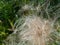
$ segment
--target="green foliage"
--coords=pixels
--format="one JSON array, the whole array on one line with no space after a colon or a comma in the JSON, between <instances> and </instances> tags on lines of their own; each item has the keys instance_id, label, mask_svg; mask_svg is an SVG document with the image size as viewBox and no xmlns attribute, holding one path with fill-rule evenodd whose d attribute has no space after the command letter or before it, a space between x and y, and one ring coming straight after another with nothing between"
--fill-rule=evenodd
<instances>
[{"instance_id":1,"label":"green foliage","mask_svg":"<svg viewBox=\"0 0 60 45\"><path fill-rule=\"evenodd\" d=\"M0 45L1 45L3 40L11 33L13 32L14 26L13 25L15 20L17 19L16 14L19 8L19 1L17 0L0 0Z\"/></svg>"}]
</instances>

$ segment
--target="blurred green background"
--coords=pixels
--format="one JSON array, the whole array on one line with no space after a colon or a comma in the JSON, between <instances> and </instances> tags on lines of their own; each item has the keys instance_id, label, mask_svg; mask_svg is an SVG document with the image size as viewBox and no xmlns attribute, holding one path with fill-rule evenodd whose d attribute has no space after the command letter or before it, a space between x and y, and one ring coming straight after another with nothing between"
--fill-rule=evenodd
<instances>
[{"instance_id":1,"label":"blurred green background","mask_svg":"<svg viewBox=\"0 0 60 45\"><path fill-rule=\"evenodd\" d=\"M22 7L22 5L31 3L31 4L34 3L34 5L37 5L38 3L44 3L45 0L0 0L0 45L2 45L3 42L2 42L3 40L6 39L8 35L12 33L15 27L14 27L14 23L19 18L19 15L17 13L20 8ZM60 3L60 0L50 0L50 6L56 6L58 3ZM53 11L55 11L55 9ZM22 16L21 14L20 16ZM60 29L59 29L60 30ZM59 31L60 32L60 31ZM57 45L57 44L56 45Z\"/></svg>"}]
</instances>

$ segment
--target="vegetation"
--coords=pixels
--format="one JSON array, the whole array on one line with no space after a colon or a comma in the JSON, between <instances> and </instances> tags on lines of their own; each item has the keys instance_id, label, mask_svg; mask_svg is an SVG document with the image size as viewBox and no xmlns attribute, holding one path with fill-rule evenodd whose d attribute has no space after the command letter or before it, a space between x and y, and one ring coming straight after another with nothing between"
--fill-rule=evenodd
<instances>
[{"instance_id":1,"label":"vegetation","mask_svg":"<svg viewBox=\"0 0 60 45\"><path fill-rule=\"evenodd\" d=\"M0 45L1 45L2 41L10 34L13 32L14 27L14 23L16 19L17 19L16 14L19 8L19 1L11 0L0 0Z\"/></svg>"},{"instance_id":2,"label":"vegetation","mask_svg":"<svg viewBox=\"0 0 60 45\"><path fill-rule=\"evenodd\" d=\"M31 14L36 14L37 13L37 15L41 15L39 14L40 12L38 12L34 10L32 11L32 10L30 10L30 7L33 9L36 9L36 7L38 7L39 3L41 5L44 4L47 0L0 0L0 45L3 45L4 43L3 41L12 33L13 33L16 27L14 27L14 25L16 20L19 19L19 18L23 20L24 19L25 19L24 16L27 16ZM50 3L48 4L49 7L48 7L48 13L47 12L45 12L45 10L44 9L46 9L46 7L45 6L47 6L45 5L45 6L43 5L44 7L41 7L42 8L42 12L41 13L43 12L44 14L42 14L44 18L48 18L48 17L52 19L54 19L54 18L56 19L58 17L58 20L56 20L55 25L54 25L58 32L58 33L57 35L60 35L60 18L59 18L59 15L60 15L60 0L49 0ZM49 45L60 45L60 43L59 42L60 41L60 38L59 39L57 39L53 37L53 39L55 39L55 40L59 40L59 41L53 41L54 43ZM27 10L25 8L23 8L25 4L27 8L28 7ZM47 16L46 14L48 14ZM22 24L22 22L20 22ZM28 5L30 5L28 6ZM29 6L31 6L29 7ZM59 22L57 23L57 22ZM29 9L28 9L29 8ZM38 9L39 10L39 9ZM35 13L36 12L36 13ZM46 14L45 14L46 13ZM44 15L45 14L45 15ZM52 35L53 36L53 35Z\"/></svg>"}]
</instances>

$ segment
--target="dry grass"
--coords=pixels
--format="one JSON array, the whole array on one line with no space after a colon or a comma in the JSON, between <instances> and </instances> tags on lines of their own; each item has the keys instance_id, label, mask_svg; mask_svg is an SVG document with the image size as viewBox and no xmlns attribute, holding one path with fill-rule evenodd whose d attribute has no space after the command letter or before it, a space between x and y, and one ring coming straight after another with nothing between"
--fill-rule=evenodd
<instances>
[{"instance_id":1,"label":"dry grass","mask_svg":"<svg viewBox=\"0 0 60 45\"><path fill-rule=\"evenodd\" d=\"M16 26L16 29L14 30L13 34L11 34L10 36L8 36L7 40L5 42L6 42L6 45L49 45L47 43L51 43L49 41L53 41L54 39L50 37L50 34L57 32L57 30L54 28L54 24L56 20L59 17L58 15L56 18L54 17L53 21L50 17L50 15L49 15L48 7L47 6L49 5L46 4L46 7L44 7L45 5L43 7L39 5L37 7L34 7L32 5L31 6L30 5L28 6L28 5L26 5L22 7L22 10L19 10L20 12L26 13L26 12L29 12L27 13L28 16L27 17L26 16L21 18L21 19L19 19L18 21L17 20L15 25ZM48 16L49 19L45 19L43 17L46 12L46 15L45 16ZM38 13L41 13L40 16L38 16ZM31 12L33 12L31 13ZM25 15L23 14L23 15ZM31 15L31 14L33 14ZM26 41L28 41L26 42ZM46 7L47 7L47 8ZM51 20L50 19L51 19ZM22 22L23 22L23 23ZM22 24L21 23L22 23ZM54 36L54 35L53 35ZM56 36L56 35L55 35ZM60 36L59 36L60 37ZM7 41L8 40L8 41ZM27 44L28 43L28 44ZM30 44L31 43L31 44Z\"/></svg>"},{"instance_id":2,"label":"dry grass","mask_svg":"<svg viewBox=\"0 0 60 45\"><path fill-rule=\"evenodd\" d=\"M25 21L25 22L22 27L25 29L21 31L20 35L22 35L22 40L27 40L32 42L33 44L34 45L45 45L47 43L45 42L49 40L49 36L51 32L53 32L51 24L49 20L41 19L40 17L34 16L29 16L31 17L27 17ZM27 28L26 29L26 27L27 27Z\"/></svg>"}]
</instances>

